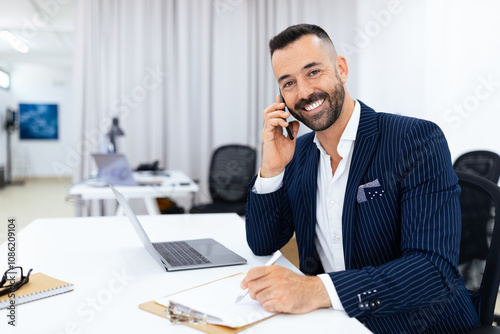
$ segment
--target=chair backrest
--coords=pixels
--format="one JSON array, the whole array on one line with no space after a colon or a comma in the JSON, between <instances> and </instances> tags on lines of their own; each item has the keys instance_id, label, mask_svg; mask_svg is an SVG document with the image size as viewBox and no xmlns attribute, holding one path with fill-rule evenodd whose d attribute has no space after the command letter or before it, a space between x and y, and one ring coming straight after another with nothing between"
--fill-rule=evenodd
<instances>
[{"instance_id":1,"label":"chair backrest","mask_svg":"<svg viewBox=\"0 0 500 334\"><path fill-rule=\"evenodd\" d=\"M474 151L468 152L464 154L457 158L453 165L455 171L467 172L481 176L497 184L500 176L500 156L494 152L488 151L482 151Z\"/></svg>"},{"instance_id":2,"label":"chair backrest","mask_svg":"<svg viewBox=\"0 0 500 334\"><path fill-rule=\"evenodd\" d=\"M462 217L462 233L460 249L459 269L468 289L477 292L481 295L481 312L480 317L482 325L491 325L500 282L500 186L482 177L467 172L456 172L459 179L459 184L462 190L460 197L460 202Z\"/></svg>"},{"instance_id":3,"label":"chair backrest","mask_svg":"<svg viewBox=\"0 0 500 334\"><path fill-rule=\"evenodd\" d=\"M243 145L226 145L220 147L213 152L211 163L209 177L209 189L213 202L245 202L249 183L256 173L256 150L251 147Z\"/></svg>"}]
</instances>

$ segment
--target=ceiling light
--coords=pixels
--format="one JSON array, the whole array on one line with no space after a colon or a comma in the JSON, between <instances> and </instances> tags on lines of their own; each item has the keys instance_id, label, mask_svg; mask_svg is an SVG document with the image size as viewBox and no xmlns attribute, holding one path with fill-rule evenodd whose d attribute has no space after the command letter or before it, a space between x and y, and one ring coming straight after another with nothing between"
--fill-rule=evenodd
<instances>
[{"instance_id":1,"label":"ceiling light","mask_svg":"<svg viewBox=\"0 0 500 334\"><path fill-rule=\"evenodd\" d=\"M6 72L2 70L0 70L0 88L9 89L10 87L10 75Z\"/></svg>"},{"instance_id":2,"label":"ceiling light","mask_svg":"<svg viewBox=\"0 0 500 334\"><path fill-rule=\"evenodd\" d=\"M6 41L14 48L18 51L22 53L26 53L29 51L29 47L17 37L9 31L5 30L4 29L1 33L2 38Z\"/></svg>"}]
</instances>

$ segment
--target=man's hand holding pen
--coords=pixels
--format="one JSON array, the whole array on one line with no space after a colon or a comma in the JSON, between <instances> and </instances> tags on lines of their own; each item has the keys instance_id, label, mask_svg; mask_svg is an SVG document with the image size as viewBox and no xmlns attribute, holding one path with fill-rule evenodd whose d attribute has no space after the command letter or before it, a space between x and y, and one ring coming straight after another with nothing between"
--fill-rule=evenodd
<instances>
[{"instance_id":1,"label":"man's hand holding pen","mask_svg":"<svg viewBox=\"0 0 500 334\"><path fill-rule=\"evenodd\" d=\"M309 312L318 308L325 307L331 307L331 302L323 283L319 277L313 276L302 276L280 266L273 265L271 266L258 267L250 269L241 285L242 290L248 288L250 297L260 302L266 311L273 312L280 312L300 314Z\"/></svg>"}]
</instances>

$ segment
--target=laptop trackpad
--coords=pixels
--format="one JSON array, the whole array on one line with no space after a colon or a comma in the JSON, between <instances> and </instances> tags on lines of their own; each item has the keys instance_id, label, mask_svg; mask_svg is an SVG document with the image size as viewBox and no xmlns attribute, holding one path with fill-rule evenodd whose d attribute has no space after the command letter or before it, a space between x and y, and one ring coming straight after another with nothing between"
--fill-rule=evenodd
<instances>
[{"instance_id":1,"label":"laptop trackpad","mask_svg":"<svg viewBox=\"0 0 500 334\"><path fill-rule=\"evenodd\" d=\"M192 240L188 241L188 243L206 257L212 262L219 262L222 260L226 261L230 259L229 261L234 260L232 257L239 258L239 256L231 252L225 247L219 243L212 239L201 239L199 240Z\"/></svg>"}]
</instances>

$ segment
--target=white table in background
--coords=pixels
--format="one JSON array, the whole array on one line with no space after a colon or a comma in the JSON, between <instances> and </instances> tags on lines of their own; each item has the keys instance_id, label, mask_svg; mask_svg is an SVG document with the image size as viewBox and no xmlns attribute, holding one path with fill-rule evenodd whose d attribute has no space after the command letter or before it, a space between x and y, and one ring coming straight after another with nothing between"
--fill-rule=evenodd
<instances>
[{"instance_id":1,"label":"white table in background","mask_svg":"<svg viewBox=\"0 0 500 334\"><path fill-rule=\"evenodd\" d=\"M6 310L0 310L0 333L32 333L49 334L72 333L202 333L194 329L180 325L171 325L168 320L140 309L137 305L195 286L237 273L244 272L252 267L263 265L270 257L258 257L253 254L246 243L244 222L237 214L205 214L191 215L138 216L152 241L180 240L211 237L246 258L248 263L244 265L174 272L165 272L146 251L126 217L98 217L37 219L17 234L17 263L22 266L74 284L75 291L17 306L17 324L15 329L7 324ZM303 315L280 314L247 329L246 333L322 333L326 332L345 333L370 333L360 322L344 313L328 309L322 309ZM0 265L0 269L6 270L7 260L7 248L5 242L0 247L0 259L6 259ZM283 258L277 264L291 266L290 262Z\"/></svg>"},{"instance_id":2,"label":"white table in background","mask_svg":"<svg viewBox=\"0 0 500 334\"><path fill-rule=\"evenodd\" d=\"M128 199L136 198L143 199L147 210L147 214L154 215L160 214L156 200L156 198L169 197L173 198L191 196L199 190L199 186L182 171L173 170L171 171L166 171L164 176L140 176L140 174L134 174L135 180L158 179L165 180L161 183L151 185L129 186L116 186L116 189L122 193ZM110 188L106 186L98 186L94 185L90 182L81 182L70 187L69 191L69 195L75 196L79 196L84 200L96 200L113 199L115 198ZM121 215L121 211L117 211L117 215Z\"/></svg>"}]
</instances>

